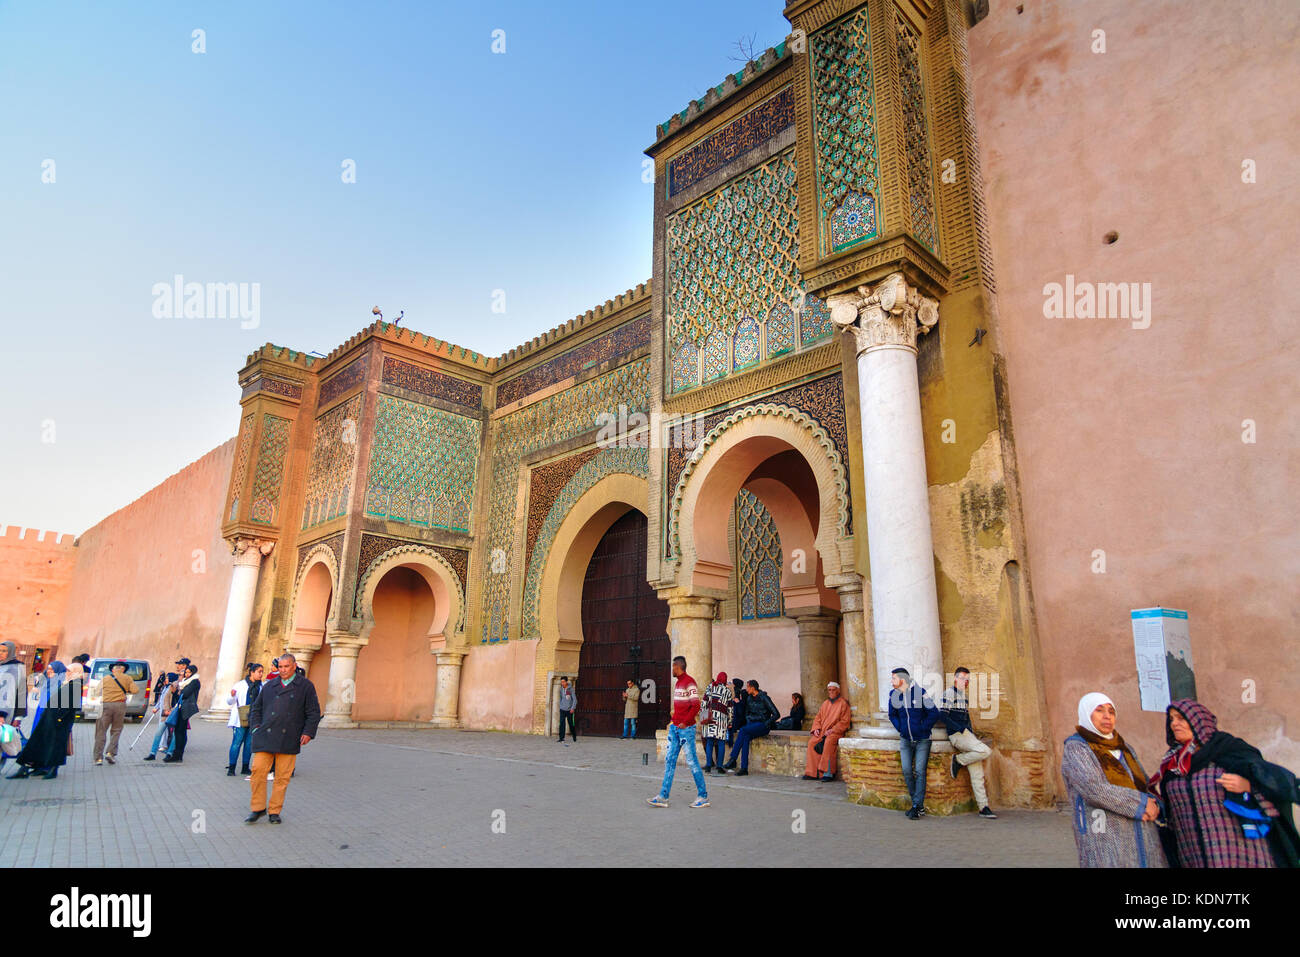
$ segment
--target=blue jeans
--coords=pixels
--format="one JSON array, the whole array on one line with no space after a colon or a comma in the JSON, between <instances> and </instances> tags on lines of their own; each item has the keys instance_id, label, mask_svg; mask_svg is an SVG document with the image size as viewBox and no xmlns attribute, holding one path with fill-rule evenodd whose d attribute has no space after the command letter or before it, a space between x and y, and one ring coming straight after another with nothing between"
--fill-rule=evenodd
<instances>
[{"instance_id":1,"label":"blue jeans","mask_svg":"<svg viewBox=\"0 0 1300 957\"><path fill-rule=\"evenodd\" d=\"M622 737L629 738L636 738L636 718L625 718L624 720Z\"/></svg>"},{"instance_id":2,"label":"blue jeans","mask_svg":"<svg viewBox=\"0 0 1300 957\"><path fill-rule=\"evenodd\" d=\"M770 730L765 722L758 721L746 723L737 733L735 743L732 749L729 763L734 762L738 751L741 757L741 768L747 770L749 755L749 744L752 739L768 735Z\"/></svg>"},{"instance_id":3,"label":"blue jeans","mask_svg":"<svg viewBox=\"0 0 1300 957\"><path fill-rule=\"evenodd\" d=\"M158 715L159 723L149 753L156 756L160 746L161 739L164 733L170 733L171 729L163 723L161 714ZM168 746L166 751L167 755L173 753L174 737L169 735Z\"/></svg>"},{"instance_id":4,"label":"blue jeans","mask_svg":"<svg viewBox=\"0 0 1300 957\"><path fill-rule=\"evenodd\" d=\"M707 791L704 776L699 764L695 748L695 727L682 729L670 724L668 731L668 741L665 770L660 795L664 800L668 800L673 781L679 752L684 751L687 765L691 769L698 796L707 800Z\"/></svg>"},{"instance_id":5,"label":"blue jeans","mask_svg":"<svg viewBox=\"0 0 1300 957\"><path fill-rule=\"evenodd\" d=\"M931 739L911 741L904 737L900 743L900 758L904 782L912 801L912 807L919 809L924 803L926 788L926 770L931 747Z\"/></svg>"},{"instance_id":6,"label":"blue jeans","mask_svg":"<svg viewBox=\"0 0 1300 957\"><path fill-rule=\"evenodd\" d=\"M228 767L234 767L242 746L243 758L240 768L248 768L251 755L251 736L247 727L237 727L233 729L232 740L229 752Z\"/></svg>"},{"instance_id":7,"label":"blue jeans","mask_svg":"<svg viewBox=\"0 0 1300 957\"><path fill-rule=\"evenodd\" d=\"M725 763L726 751L726 745L723 739L705 736L704 741L705 760L706 767L721 766Z\"/></svg>"}]
</instances>

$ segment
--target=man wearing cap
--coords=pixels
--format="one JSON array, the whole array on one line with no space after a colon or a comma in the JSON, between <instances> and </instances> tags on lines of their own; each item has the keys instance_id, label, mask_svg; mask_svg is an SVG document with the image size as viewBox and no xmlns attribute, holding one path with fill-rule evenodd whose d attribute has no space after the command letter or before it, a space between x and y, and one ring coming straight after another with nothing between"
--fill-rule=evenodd
<instances>
[{"instance_id":1,"label":"man wearing cap","mask_svg":"<svg viewBox=\"0 0 1300 957\"><path fill-rule=\"evenodd\" d=\"M100 766L106 758L109 764L114 764L125 715L127 695L136 693L137 689L131 678L126 675L127 663L119 659L111 664L109 673L101 682L102 711L96 722L94 745L94 765ZM108 738L106 748L106 734Z\"/></svg>"},{"instance_id":2,"label":"man wearing cap","mask_svg":"<svg viewBox=\"0 0 1300 957\"><path fill-rule=\"evenodd\" d=\"M841 696L841 689L838 682L832 681L827 684L827 698L820 707L814 719L808 744L804 780L815 780L830 781L834 779L837 768L837 742L846 732L852 719L848 701Z\"/></svg>"},{"instance_id":3,"label":"man wearing cap","mask_svg":"<svg viewBox=\"0 0 1300 957\"><path fill-rule=\"evenodd\" d=\"M908 670L900 667L891 672L892 691L889 696L888 714L891 722L900 735L900 760L903 779L911 800L906 816L915 821L925 814L924 803L926 787L926 774L931 745L931 731L940 714L933 701L919 684L913 681Z\"/></svg>"}]
</instances>

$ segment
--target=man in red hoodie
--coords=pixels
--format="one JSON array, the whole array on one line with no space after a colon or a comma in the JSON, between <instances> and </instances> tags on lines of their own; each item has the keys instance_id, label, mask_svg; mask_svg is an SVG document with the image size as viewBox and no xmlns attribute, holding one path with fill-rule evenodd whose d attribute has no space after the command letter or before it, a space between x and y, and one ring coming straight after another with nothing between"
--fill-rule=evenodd
<instances>
[{"instance_id":1,"label":"man in red hoodie","mask_svg":"<svg viewBox=\"0 0 1300 957\"><path fill-rule=\"evenodd\" d=\"M679 751L685 751L687 765L691 769L698 797L689 807L700 808L709 806L705 779L699 764L695 746L695 720L701 708L701 701L698 687L694 679L686 673L686 658L677 655L672 662L672 674L676 680L673 692L673 703L668 735L665 771L659 795L646 800L650 806L667 808Z\"/></svg>"}]
</instances>

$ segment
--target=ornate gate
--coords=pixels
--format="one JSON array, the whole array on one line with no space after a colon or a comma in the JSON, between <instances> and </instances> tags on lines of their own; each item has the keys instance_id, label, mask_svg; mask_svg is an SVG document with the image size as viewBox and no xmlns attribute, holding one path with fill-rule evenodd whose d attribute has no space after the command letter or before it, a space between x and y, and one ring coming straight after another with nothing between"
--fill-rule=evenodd
<instances>
[{"instance_id":1,"label":"ornate gate","mask_svg":"<svg viewBox=\"0 0 1300 957\"><path fill-rule=\"evenodd\" d=\"M638 738L652 738L656 729L666 727L672 694L666 684L670 673L670 641L667 634L668 606L646 582L647 518L634 508L615 522L598 543L586 571L581 604L583 639L579 660L577 721L580 735L613 736L621 735L624 709L622 694L630 677L639 687L648 679L653 680L654 702L641 701L638 723Z\"/></svg>"}]
</instances>

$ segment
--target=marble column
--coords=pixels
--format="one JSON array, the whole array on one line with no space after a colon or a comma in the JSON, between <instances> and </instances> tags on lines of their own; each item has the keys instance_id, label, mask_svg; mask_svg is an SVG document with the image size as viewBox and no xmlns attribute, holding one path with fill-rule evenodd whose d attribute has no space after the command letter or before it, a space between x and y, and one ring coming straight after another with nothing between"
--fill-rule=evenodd
<instances>
[{"instance_id":1,"label":"marble column","mask_svg":"<svg viewBox=\"0 0 1300 957\"><path fill-rule=\"evenodd\" d=\"M857 730L874 723L881 709L877 690L874 645L868 632L870 621L870 585L854 573L853 580L835 585L839 598L843 623L846 673L842 678L842 692L849 700L853 727Z\"/></svg>"},{"instance_id":2,"label":"marble column","mask_svg":"<svg viewBox=\"0 0 1300 957\"><path fill-rule=\"evenodd\" d=\"M806 715L803 727L808 728L821 705L826 699L826 686L829 681L838 680L837 643L839 615L801 615L796 618L799 639L800 689L804 698Z\"/></svg>"},{"instance_id":3,"label":"marble column","mask_svg":"<svg viewBox=\"0 0 1300 957\"><path fill-rule=\"evenodd\" d=\"M939 304L908 285L901 273L894 273L873 287L860 287L856 294L829 297L832 321L853 333L856 343L860 400L867 530L869 545L878 702L887 702L889 672L903 666L928 688L942 687L941 645L917 363L917 336L936 326Z\"/></svg>"},{"instance_id":4,"label":"marble column","mask_svg":"<svg viewBox=\"0 0 1300 957\"><path fill-rule=\"evenodd\" d=\"M434 652L436 660L436 687L433 714L430 724L437 728L458 728L460 724L458 714L459 681L465 652L442 649Z\"/></svg>"},{"instance_id":5,"label":"marble column","mask_svg":"<svg viewBox=\"0 0 1300 957\"><path fill-rule=\"evenodd\" d=\"M671 643L671 656L683 655L687 661L687 671L696 681L702 693L714 676L712 670L712 627L717 603L717 599L695 596L678 596L669 598L669 632ZM660 700L667 700L670 705L674 680L670 671L661 679L668 683L659 687Z\"/></svg>"},{"instance_id":6,"label":"marble column","mask_svg":"<svg viewBox=\"0 0 1300 957\"><path fill-rule=\"evenodd\" d=\"M355 698L355 679L357 656L368 641L345 632L330 635L327 639L331 655L327 698L320 727L333 728L347 728L356 727L357 723L352 716L352 708Z\"/></svg>"},{"instance_id":7,"label":"marble column","mask_svg":"<svg viewBox=\"0 0 1300 957\"><path fill-rule=\"evenodd\" d=\"M228 692L244 675L250 625L262 559L273 550L275 542L241 537L231 541L234 565L216 670L213 676L211 706L202 716L204 720L224 723L229 719L230 707L226 702ZM182 651L191 655L196 653Z\"/></svg>"}]
</instances>

